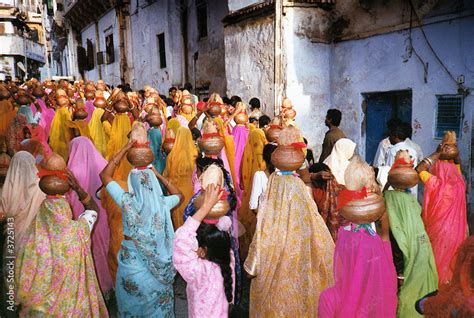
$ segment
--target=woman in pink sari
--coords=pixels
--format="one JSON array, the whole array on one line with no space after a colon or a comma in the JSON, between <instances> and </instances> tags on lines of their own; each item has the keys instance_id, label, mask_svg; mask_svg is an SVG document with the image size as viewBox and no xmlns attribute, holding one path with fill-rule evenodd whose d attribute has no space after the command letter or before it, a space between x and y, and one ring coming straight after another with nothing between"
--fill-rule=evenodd
<instances>
[{"instance_id":1,"label":"woman in pink sari","mask_svg":"<svg viewBox=\"0 0 474 318\"><path fill-rule=\"evenodd\" d=\"M242 192L240 189L240 173L241 161L243 156L244 150L248 140L249 130L246 125L239 125L234 126L232 133L234 138L235 148L235 172L236 180L234 180L234 185L237 192L239 205L241 200Z\"/></svg>"},{"instance_id":2,"label":"woman in pink sari","mask_svg":"<svg viewBox=\"0 0 474 318\"><path fill-rule=\"evenodd\" d=\"M70 143L70 151L68 165L68 169L72 171L82 188L88 193L95 194L102 184L100 180L99 174L108 163L98 152L90 139L81 136L73 139ZM92 233L92 250L95 268L102 293L105 295L113 286L113 282L108 266L109 230L106 212L102 206L100 201L98 201L98 218ZM84 212L84 208L76 193L71 191L67 198L72 207L73 217L75 219Z\"/></svg>"},{"instance_id":3,"label":"woman in pink sari","mask_svg":"<svg viewBox=\"0 0 474 318\"><path fill-rule=\"evenodd\" d=\"M449 283L452 277L452 269L450 265L458 248L468 236L466 200L466 186L460 170L460 159L458 158L453 162L443 160L439 160L440 154L445 150L443 144L437 151L427 158L424 159L416 168L425 187L422 217L426 231L430 239L435 259L440 285Z\"/></svg>"},{"instance_id":4,"label":"woman in pink sari","mask_svg":"<svg viewBox=\"0 0 474 318\"><path fill-rule=\"evenodd\" d=\"M40 109L41 115L38 125L42 127L47 135L49 135L49 133L51 126L52 121L54 117L55 113L54 109L47 107L46 103L42 97L37 97L36 100L35 104L36 102L38 104ZM34 116L35 114L36 116L37 108L34 103L30 103L30 108L32 111Z\"/></svg>"}]
</instances>

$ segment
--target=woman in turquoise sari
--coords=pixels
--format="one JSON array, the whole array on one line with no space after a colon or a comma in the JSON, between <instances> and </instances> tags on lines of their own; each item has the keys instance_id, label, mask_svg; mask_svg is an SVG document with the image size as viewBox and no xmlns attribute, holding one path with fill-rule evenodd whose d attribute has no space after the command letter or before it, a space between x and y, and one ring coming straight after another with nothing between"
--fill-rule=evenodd
<instances>
[{"instance_id":1,"label":"woman in turquoise sari","mask_svg":"<svg viewBox=\"0 0 474 318\"><path fill-rule=\"evenodd\" d=\"M159 128L151 127L148 131L148 138L150 142L150 147L152 150L154 155L154 159L153 163L152 163L155 168L160 174L163 173L166 163L166 158L165 154L162 149L162 134L160 129Z\"/></svg>"},{"instance_id":2,"label":"woman in turquoise sari","mask_svg":"<svg viewBox=\"0 0 474 318\"><path fill-rule=\"evenodd\" d=\"M174 232L170 214L170 210L180 203L183 197L180 191L154 169L133 169L128 176L128 186L129 192L125 192L112 178L115 168L132 145L130 141L123 149L112 158L107 166L101 173L101 179L111 197L122 208L124 238L118 256L118 267L116 281L116 294L118 309L120 317L174 317L174 303L173 284L175 272L172 262ZM164 196L160 186L160 181L171 195Z\"/></svg>"}]
</instances>

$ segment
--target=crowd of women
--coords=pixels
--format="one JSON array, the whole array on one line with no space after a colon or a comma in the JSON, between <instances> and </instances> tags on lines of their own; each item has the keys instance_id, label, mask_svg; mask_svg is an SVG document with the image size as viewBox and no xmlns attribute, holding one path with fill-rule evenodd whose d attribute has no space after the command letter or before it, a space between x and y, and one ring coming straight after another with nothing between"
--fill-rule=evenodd
<instances>
[{"instance_id":1,"label":"crowd of women","mask_svg":"<svg viewBox=\"0 0 474 318\"><path fill-rule=\"evenodd\" d=\"M474 317L474 239L468 236L464 179L461 174L459 154L452 155L456 140L451 133L431 155L415 163L401 143L407 140L399 126L392 129L386 149L397 147L397 151L386 151L388 178L376 178L385 169L371 166L357 154L357 145L340 131L341 112L328 110L326 125L330 128L322 144L324 156L316 164L295 121L296 115L290 100L284 99L279 114L272 119L261 112L259 99L254 98L249 102L251 109L238 97L222 98L216 93L200 100L188 90L172 88L166 97L148 85L136 93L127 85L111 89L103 82L32 81L20 84L0 83L0 173L3 183L0 204L0 216L14 237L5 239L2 291L13 290L13 297L2 300L23 317L106 317L110 314L105 302L114 293L120 317L175 317L173 282L179 274L187 284L188 316L193 317L246 316L245 303L251 317ZM421 205L409 188L419 183L425 185ZM409 186L394 177L397 168L414 180ZM242 284L250 279L249 301L243 301ZM8 278L7 257L14 258L14 279Z\"/></svg>"}]
</instances>

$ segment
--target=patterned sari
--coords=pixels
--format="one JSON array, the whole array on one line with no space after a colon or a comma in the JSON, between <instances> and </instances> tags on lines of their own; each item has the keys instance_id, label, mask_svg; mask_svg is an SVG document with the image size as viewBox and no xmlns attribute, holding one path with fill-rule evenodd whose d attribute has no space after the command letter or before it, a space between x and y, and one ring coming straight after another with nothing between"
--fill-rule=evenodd
<instances>
[{"instance_id":1,"label":"patterned sari","mask_svg":"<svg viewBox=\"0 0 474 318\"><path fill-rule=\"evenodd\" d=\"M123 234L131 239L123 239L118 258L119 262L116 283L116 295L119 313L121 317L139 316L144 317L174 317L174 304L173 283L176 272L172 263L174 233L170 214L170 210L180 201L177 195L164 196L157 178L150 169L142 170L134 169L129 173L128 186L130 192L126 192L114 181L107 184L107 190L116 203L121 206L123 217Z\"/></svg>"},{"instance_id":2,"label":"patterned sari","mask_svg":"<svg viewBox=\"0 0 474 318\"><path fill-rule=\"evenodd\" d=\"M20 243L24 246L18 253L16 264L16 270L17 290L16 301L21 307L20 317L68 316L81 317L107 317L108 315L95 273L90 246L90 228L85 218L78 221L72 220L72 212L68 202L64 197L44 199L36 218L32 222Z\"/></svg>"},{"instance_id":3,"label":"patterned sari","mask_svg":"<svg viewBox=\"0 0 474 318\"><path fill-rule=\"evenodd\" d=\"M318 212L316 204L309 194L303 181L292 175L280 175L273 173L270 177L263 205L259 210L256 231L244 267L249 274L256 276L251 282L250 297L250 317L318 317L318 302L321 291L333 284L333 260L334 244L327 228Z\"/></svg>"}]
</instances>

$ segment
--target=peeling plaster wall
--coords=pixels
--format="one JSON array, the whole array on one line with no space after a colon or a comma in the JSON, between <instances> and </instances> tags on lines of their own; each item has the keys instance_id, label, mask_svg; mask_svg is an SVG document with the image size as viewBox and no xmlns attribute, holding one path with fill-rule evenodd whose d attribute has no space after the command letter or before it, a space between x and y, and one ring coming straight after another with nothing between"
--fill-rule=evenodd
<instances>
[{"instance_id":1,"label":"peeling plaster wall","mask_svg":"<svg viewBox=\"0 0 474 318\"><path fill-rule=\"evenodd\" d=\"M259 0L261 1L249 0L229 0L229 5L228 3L229 9L229 11L235 11L243 8L257 3L263 2L265 1Z\"/></svg>"},{"instance_id":2,"label":"peeling plaster wall","mask_svg":"<svg viewBox=\"0 0 474 318\"><path fill-rule=\"evenodd\" d=\"M262 105L262 109L266 114L273 115L274 44L274 30L272 17L263 17L258 19L248 20L233 24L225 27L225 51L227 90L227 96L238 95L247 103L252 97L258 97Z\"/></svg>"},{"instance_id":3,"label":"peeling plaster wall","mask_svg":"<svg viewBox=\"0 0 474 318\"><path fill-rule=\"evenodd\" d=\"M421 146L426 156L435 150L440 141L433 138L436 121L437 94L457 94L457 87L438 63L423 38L419 29L414 29L413 34L413 45L421 57L429 64L428 83L424 84L422 64L413 55L405 64L403 57L406 53L408 31L390 33L361 40L338 43L334 46L331 75L332 83L332 105L344 110L342 129L358 143L361 154L365 154L365 137L361 127L363 116L361 106L363 99L361 92L380 92L404 89L412 89L412 124L414 131L413 140ZM470 17L424 26L425 31L434 49L454 76L465 75L466 86L474 87L474 42L472 38L472 29L474 29L474 18ZM474 107L474 97L472 93L464 101L464 112L463 129L459 145L464 165L464 171L468 171L470 145L471 141L472 112Z\"/></svg>"},{"instance_id":4,"label":"peeling plaster wall","mask_svg":"<svg viewBox=\"0 0 474 318\"><path fill-rule=\"evenodd\" d=\"M130 86L135 89L141 89L148 84L158 89L160 93L167 95L169 87L182 84L182 51L183 46L181 34L179 11L177 5L174 0L164 1L158 1L146 7L146 0L140 0L138 8L135 1L131 2L130 18L133 64L133 70L131 71L134 76ZM166 68L160 68L159 51L157 35L161 33L165 33L166 61Z\"/></svg>"},{"instance_id":5,"label":"peeling plaster wall","mask_svg":"<svg viewBox=\"0 0 474 318\"><path fill-rule=\"evenodd\" d=\"M188 5L188 81L195 87L201 87L209 84L209 93L216 92L222 95L226 93L226 88L225 69L226 65L225 60L224 37L224 27L222 20L228 13L227 1L219 0L209 0L207 4L207 37L199 39L197 20L196 6L195 1L191 1ZM194 62L193 55L198 51L198 58L196 62L196 69L194 69Z\"/></svg>"}]
</instances>

